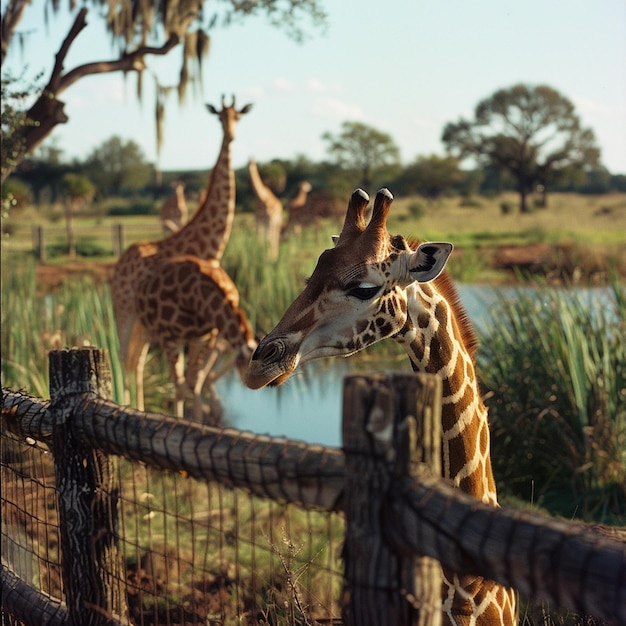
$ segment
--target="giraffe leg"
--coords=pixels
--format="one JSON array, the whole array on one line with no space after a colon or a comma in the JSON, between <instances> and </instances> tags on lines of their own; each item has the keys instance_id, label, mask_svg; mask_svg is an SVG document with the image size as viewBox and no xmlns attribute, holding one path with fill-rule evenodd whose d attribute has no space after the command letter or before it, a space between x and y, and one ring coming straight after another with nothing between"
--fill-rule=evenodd
<instances>
[{"instance_id":1,"label":"giraffe leg","mask_svg":"<svg viewBox=\"0 0 626 626\"><path fill-rule=\"evenodd\" d=\"M129 379L132 372L134 376L136 404L137 410L144 411L144 388L143 381L145 365L150 346L149 337L144 327L138 320L134 320L131 325L132 329L130 334L130 338L127 344L125 355L122 355L125 372L125 399L131 404Z\"/></svg>"},{"instance_id":2,"label":"giraffe leg","mask_svg":"<svg viewBox=\"0 0 626 626\"><path fill-rule=\"evenodd\" d=\"M210 336L208 340L197 341L190 343L189 352L189 363L186 376L187 387L192 391L194 400L193 409L193 416L196 421L203 422L203 401L202 392L208 377L219 357L221 352L217 346L218 340L218 334L216 329ZM211 384L209 388L212 399L216 395L215 388Z\"/></svg>"},{"instance_id":3,"label":"giraffe leg","mask_svg":"<svg viewBox=\"0 0 626 626\"><path fill-rule=\"evenodd\" d=\"M174 384L175 388L175 413L177 417L184 417L184 405L186 390L184 368L184 346L178 344L174 341L167 341L162 341L162 347L168 366L170 373L170 377Z\"/></svg>"},{"instance_id":4,"label":"giraffe leg","mask_svg":"<svg viewBox=\"0 0 626 626\"><path fill-rule=\"evenodd\" d=\"M144 383L144 375L145 365L149 351L150 343L146 341L143 345L140 350L135 368L135 381L137 405L138 410L143 411L145 410Z\"/></svg>"}]
</instances>

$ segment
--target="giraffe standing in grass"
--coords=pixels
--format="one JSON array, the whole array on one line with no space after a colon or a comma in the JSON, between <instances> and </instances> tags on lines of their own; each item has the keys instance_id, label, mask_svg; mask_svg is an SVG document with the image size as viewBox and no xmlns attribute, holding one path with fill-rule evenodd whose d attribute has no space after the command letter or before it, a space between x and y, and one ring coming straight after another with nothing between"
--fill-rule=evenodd
<instances>
[{"instance_id":1,"label":"giraffe standing in grass","mask_svg":"<svg viewBox=\"0 0 626 626\"><path fill-rule=\"evenodd\" d=\"M262 180L255 159L250 159L248 165L249 178L254 192L257 199L256 219L257 227L264 237L267 244L270 259L275 261L278 257L283 215L283 207L282 202Z\"/></svg>"},{"instance_id":2,"label":"giraffe standing in grass","mask_svg":"<svg viewBox=\"0 0 626 626\"><path fill-rule=\"evenodd\" d=\"M137 308L140 322L150 336L156 338L165 355L176 392L176 414L183 417L185 400L188 395L193 395L193 418L197 421L206 421L202 397L203 388L208 381L212 403L208 413L210 422L217 425L221 411L213 383L221 375L213 369L222 353L235 350L237 368L243 380L251 354L256 346L252 328L245 313L239 306L239 294L236 286L217 260L204 260L188 255L161 260L157 271L153 272L137 287ZM186 372L184 364L185 348L189 348Z\"/></svg>"},{"instance_id":3,"label":"giraffe standing in grass","mask_svg":"<svg viewBox=\"0 0 626 626\"><path fill-rule=\"evenodd\" d=\"M298 186L298 191L296 195L288 201L287 206L288 218L287 223L284 229L285 232L292 232L299 236L302 231L302 225L307 222L307 217L305 214L308 197L312 189L312 185L307 181L301 181Z\"/></svg>"},{"instance_id":4,"label":"giraffe standing in grass","mask_svg":"<svg viewBox=\"0 0 626 626\"><path fill-rule=\"evenodd\" d=\"M393 197L385 188L376 195L371 221L366 225L365 210L370 198L359 188L351 196L342 230L335 247L322 253L305 289L290 306L275 328L261 340L250 362L246 382L251 389L280 384L290 377L298 365L316 358L352 354L384 338L392 337L405 347L414 370L438 375L443 380L442 429L443 475L463 491L486 503L497 506L496 490L491 464L487 411L480 396L474 362L476 339L453 284L443 269L452 250L450 243L422 243L414 249L402 236L390 236L386 224ZM474 576L462 576L444 569L442 604L444 623L457 625L508 626L517 623L515 592L486 579Z\"/></svg>"},{"instance_id":5,"label":"giraffe standing in grass","mask_svg":"<svg viewBox=\"0 0 626 626\"><path fill-rule=\"evenodd\" d=\"M211 105L207 105L209 111L218 117L222 126L223 138L217 160L210 174L207 187L191 220L181 229L165 239L134 244L127 249L117 262L111 278L111 290L120 347L120 354L125 372L126 401L130 402L128 378L134 374L136 389L136 404L138 409L144 410L143 372L151 341L158 341L158 337L151 336L141 321L137 295L138 289L153 273L161 271L160 264L174 256L189 255L202 259L220 261L231 233L235 210L235 179L231 161L231 146L239 119L251 109L250 103L237 111L234 98L231 105L226 106L222 97L222 107L220 111Z\"/></svg>"}]
</instances>

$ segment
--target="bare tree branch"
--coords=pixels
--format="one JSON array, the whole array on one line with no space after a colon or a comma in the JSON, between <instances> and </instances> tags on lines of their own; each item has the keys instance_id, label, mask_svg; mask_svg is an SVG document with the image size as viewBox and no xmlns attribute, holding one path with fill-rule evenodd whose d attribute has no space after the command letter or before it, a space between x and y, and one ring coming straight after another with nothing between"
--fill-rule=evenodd
<instances>
[{"instance_id":1,"label":"bare tree branch","mask_svg":"<svg viewBox=\"0 0 626 626\"><path fill-rule=\"evenodd\" d=\"M81 65L63 74L65 60L74 41L86 26L87 8L82 8L77 15L55 58L55 63L47 84L38 98L26 114L27 121L22 131L22 145L20 154L15 158L13 166L2 169L2 182L23 159L47 138L57 125L68 122L68 118L64 110L65 103L57 98L70 86L83 77L96 74L122 71L126 72L133 71L141 72L145 69L144 56L149 55L167 55L179 42L179 37L173 33L162 47L143 46L132 52L123 54L120 59L88 63Z\"/></svg>"}]
</instances>

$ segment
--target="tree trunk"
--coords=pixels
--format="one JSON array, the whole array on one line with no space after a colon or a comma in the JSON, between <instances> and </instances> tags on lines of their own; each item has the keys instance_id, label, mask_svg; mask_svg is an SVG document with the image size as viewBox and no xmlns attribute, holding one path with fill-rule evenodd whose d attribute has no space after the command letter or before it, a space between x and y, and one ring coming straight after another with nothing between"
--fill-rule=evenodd
<instances>
[{"instance_id":1,"label":"tree trunk","mask_svg":"<svg viewBox=\"0 0 626 626\"><path fill-rule=\"evenodd\" d=\"M520 191L520 213L526 213L528 212L527 201L527 197L525 189L522 188Z\"/></svg>"},{"instance_id":2,"label":"tree trunk","mask_svg":"<svg viewBox=\"0 0 626 626\"><path fill-rule=\"evenodd\" d=\"M76 250L75 237L73 229L72 215L73 205L73 201L67 198L64 202L65 213L66 223L66 230L68 246L68 256L73 259L77 258L76 257Z\"/></svg>"}]
</instances>

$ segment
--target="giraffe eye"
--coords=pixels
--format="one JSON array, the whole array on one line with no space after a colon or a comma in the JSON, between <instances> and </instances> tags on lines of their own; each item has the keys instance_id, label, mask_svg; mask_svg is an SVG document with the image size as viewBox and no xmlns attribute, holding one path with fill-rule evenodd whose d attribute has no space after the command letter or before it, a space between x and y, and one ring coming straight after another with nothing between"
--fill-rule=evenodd
<instances>
[{"instance_id":1,"label":"giraffe eye","mask_svg":"<svg viewBox=\"0 0 626 626\"><path fill-rule=\"evenodd\" d=\"M374 297L380 290L380 286L369 283L363 283L348 288L346 292L348 296L356 297L360 300L368 300Z\"/></svg>"}]
</instances>

